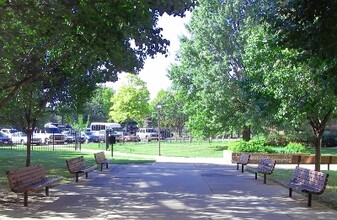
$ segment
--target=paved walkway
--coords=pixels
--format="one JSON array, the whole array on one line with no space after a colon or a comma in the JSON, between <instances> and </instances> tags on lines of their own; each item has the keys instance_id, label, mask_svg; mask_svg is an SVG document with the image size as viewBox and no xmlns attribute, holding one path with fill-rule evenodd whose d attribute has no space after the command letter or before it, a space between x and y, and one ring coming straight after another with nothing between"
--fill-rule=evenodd
<instances>
[{"instance_id":1,"label":"paved walkway","mask_svg":"<svg viewBox=\"0 0 337 220\"><path fill-rule=\"evenodd\" d=\"M337 212L326 207L314 201L311 208L307 206L307 198L295 193L292 198L288 198L288 190L267 180L265 185L260 177L256 182L252 173L242 173L236 170L236 166L229 164L223 164L221 160L197 160L159 157L155 163L151 164L127 165L111 165L108 170L96 171L89 174L89 178L80 177L79 182L59 185L50 190L50 197L38 196L29 196L29 207L23 207L21 202L10 204L0 211L0 219L145 219L172 219L176 220L185 219L270 219L275 220L312 219L337 220Z\"/></svg>"}]
</instances>

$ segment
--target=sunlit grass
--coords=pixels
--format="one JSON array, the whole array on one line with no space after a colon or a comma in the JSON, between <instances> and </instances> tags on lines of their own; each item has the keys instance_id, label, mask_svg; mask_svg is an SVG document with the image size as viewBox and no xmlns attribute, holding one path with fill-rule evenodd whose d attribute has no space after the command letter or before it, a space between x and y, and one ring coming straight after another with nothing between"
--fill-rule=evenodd
<instances>
[{"instance_id":1,"label":"sunlit grass","mask_svg":"<svg viewBox=\"0 0 337 220\"><path fill-rule=\"evenodd\" d=\"M210 143L207 141L198 141L188 142L190 141L181 142L171 141L173 142L163 141L160 142L160 154L163 156L186 157L200 157L215 158L219 158L223 157L223 150L228 148L228 144L234 141L223 140L217 140ZM159 155L159 144L156 140L151 142L129 143L118 143L113 145L114 152L129 153L133 154L150 155ZM83 148L90 149L105 149L105 145L101 143L92 143L94 144L82 145Z\"/></svg>"},{"instance_id":2,"label":"sunlit grass","mask_svg":"<svg viewBox=\"0 0 337 220\"><path fill-rule=\"evenodd\" d=\"M71 181L73 177L68 171L66 165L66 160L75 157L84 156L87 165L94 165L95 163L94 157L93 153L88 153L84 151L70 151L31 151L31 165L40 164L45 168L49 176L59 176L63 177L63 182ZM7 187L6 171L15 169L25 167L26 155L26 151L22 149L22 150L9 150L0 149L0 183L3 187ZM138 157L126 158L128 157L122 156L114 155L114 163L118 164L137 163L141 163L154 162L154 160ZM107 158L111 157L110 155L106 155Z\"/></svg>"}]
</instances>

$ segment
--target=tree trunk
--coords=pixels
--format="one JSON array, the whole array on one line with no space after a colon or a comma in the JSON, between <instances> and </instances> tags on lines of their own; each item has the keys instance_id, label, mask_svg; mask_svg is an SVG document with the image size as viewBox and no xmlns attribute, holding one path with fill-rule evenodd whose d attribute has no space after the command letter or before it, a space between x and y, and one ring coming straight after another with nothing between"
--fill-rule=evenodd
<instances>
[{"instance_id":1,"label":"tree trunk","mask_svg":"<svg viewBox=\"0 0 337 220\"><path fill-rule=\"evenodd\" d=\"M315 138L314 142L315 148L315 169L316 171L320 171L321 159L321 150L323 134L324 133L327 122L329 119L332 113L332 110L329 110L322 118L308 117L310 125L312 127Z\"/></svg>"},{"instance_id":2,"label":"tree trunk","mask_svg":"<svg viewBox=\"0 0 337 220\"><path fill-rule=\"evenodd\" d=\"M26 158L26 167L29 167L31 163L31 141L33 133L33 129L27 129L27 143Z\"/></svg>"},{"instance_id":3,"label":"tree trunk","mask_svg":"<svg viewBox=\"0 0 337 220\"><path fill-rule=\"evenodd\" d=\"M27 136L27 140L26 157L26 167L29 167L31 164L31 145L34 128L36 127L36 119L29 120L31 119L28 116L27 118L27 128L25 129Z\"/></svg>"},{"instance_id":4,"label":"tree trunk","mask_svg":"<svg viewBox=\"0 0 337 220\"><path fill-rule=\"evenodd\" d=\"M316 171L320 171L321 157L321 151L322 139L322 135L316 136L315 134L315 138L314 142L315 140L314 146L315 144L315 169Z\"/></svg>"},{"instance_id":5,"label":"tree trunk","mask_svg":"<svg viewBox=\"0 0 337 220\"><path fill-rule=\"evenodd\" d=\"M245 141L250 141L251 137L251 133L250 126L244 126L243 129L242 135L242 139Z\"/></svg>"}]
</instances>

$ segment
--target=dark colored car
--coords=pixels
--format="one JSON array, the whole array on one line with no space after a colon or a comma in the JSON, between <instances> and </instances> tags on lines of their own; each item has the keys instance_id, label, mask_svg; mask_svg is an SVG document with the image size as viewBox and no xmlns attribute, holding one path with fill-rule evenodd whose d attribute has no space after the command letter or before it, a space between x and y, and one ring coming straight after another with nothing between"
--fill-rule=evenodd
<instances>
[{"instance_id":1,"label":"dark colored car","mask_svg":"<svg viewBox=\"0 0 337 220\"><path fill-rule=\"evenodd\" d=\"M0 132L0 145L11 145L12 143L11 137L10 139L8 136L7 136L2 132Z\"/></svg>"},{"instance_id":2,"label":"dark colored car","mask_svg":"<svg viewBox=\"0 0 337 220\"><path fill-rule=\"evenodd\" d=\"M69 133L63 133L65 137L65 142L70 143L74 143L75 141L75 136L73 134Z\"/></svg>"},{"instance_id":3,"label":"dark colored car","mask_svg":"<svg viewBox=\"0 0 337 220\"><path fill-rule=\"evenodd\" d=\"M92 142L100 142L99 136L95 135L90 131L84 131L86 132L81 132L81 136L83 135L85 139L86 144L87 143Z\"/></svg>"}]
</instances>

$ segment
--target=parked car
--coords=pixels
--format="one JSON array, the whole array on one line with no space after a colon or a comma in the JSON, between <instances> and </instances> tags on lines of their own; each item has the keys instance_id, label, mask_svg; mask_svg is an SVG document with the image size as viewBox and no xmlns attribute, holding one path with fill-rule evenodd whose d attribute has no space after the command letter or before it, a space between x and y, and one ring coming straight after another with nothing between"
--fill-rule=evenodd
<instances>
[{"instance_id":1,"label":"parked car","mask_svg":"<svg viewBox=\"0 0 337 220\"><path fill-rule=\"evenodd\" d=\"M87 130L83 132L81 132L81 137L83 134L86 143L93 142L99 142L100 140L99 141L99 136L96 135L91 132L92 131Z\"/></svg>"},{"instance_id":2,"label":"parked car","mask_svg":"<svg viewBox=\"0 0 337 220\"><path fill-rule=\"evenodd\" d=\"M81 143L83 143L87 140L85 140L85 135L81 132L76 132L76 136L75 134L76 138L76 140Z\"/></svg>"},{"instance_id":3,"label":"parked car","mask_svg":"<svg viewBox=\"0 0 337 220\"><path fill-rule=\"evenodd\" d=\"M27 135L23 132L17 132L13 133L11 138L13 143L16 144L18 144L22 145L27 144ZM41 145L43 142L41 138L32 136L31 143L32 144Z\"/></svg>"},{"instance_id":4,"label":"parked car","mask_svg":"<svg viewBox=\"0 0 337 220\"><path fill-rule=\"evenodd\" d=\"M140 141L140 137L136 135L132 134L129 132L123 132L122 139L123 137L123 141L128 142L138 142Z\"/></svg>"},{"instance_id":5,"label":"parked car","mask_svg":"<svg viewBox=\"0 0 337 220\"><path fill-rule=\"evenodd\" d=\"M11 137L10 139L7 135L0 131L0 145L11 145L12 143Z\"/></svg>"},{"instance_id":6,"label":"parked car","mask_svg":"<svg viewBox=\"0 0 337 220\"><path fill-rule=\"evenodd\" d=\"M63 135L64 133L65 138L65 142L69 143L73 143L77 142L77 143L81 142L79 143L84 143L85 141L85 134L84 136L83 132L79 132L71 129L70 130L62 132Z\"/></svg>"},{"instance_id":7,"label":"parked car","mask_svg":"<svg viewBox=\"0 0 337 220\"><path fill-rule=\"evenodd\" d=\"M64 133L65 143L66 141L69 145L69 143L74 143L75 141L75 136L68 132L64 132L63 135Z\"/></svg>"},{"instance_id":8,"label":"parked car","mask_svg":"<svg viewBox=\"0 0 337 220\"><path fill-rule=\"evenodd\" d=\"M160 132L160 138L163 140L167 138L172 138L174 136L172 132L168 129L161 129Z\"/></svg>"},{"instance_id":9,"label":"parked car","mask_svg":"<svg viewBox=\"0 0 337 220\"><path fill-rule=\"evenodd\" d=\"M4 128L0 130L2 131L0 132L3 132L7 137L11 138L12 134L13 134L17 132L19 131L17 129L9 128Z\"/></svg>"},{"instance_id":10,"label":"parked car","mask_svg":"<svg viewBox=\"0 0 337 220\"><path fill-rule=\"evenodd\" d=\"M44 129L39 131L36 130L33 135L34 136L42 139L45 144L64 144L65 140L65 137L58 128L50 123L48 123L44 125Z\"/></svg>"},{"instance_id":11,"label":"parked car","mask_svg":"<svg viewBox=\"0 0 337 220\"><path fill-rule=\"evenodd\" d=\"M98 133L99 141L101 142L105 142L106 138L105 140L106 135L106 131L104 130L100 130Z\"/></svg>"},{"instance_id":12,"label":"parked car","mask_svg":"<svg viewBox=\"0 0 337 220\"><path fill-rule=\"evenodd\" d=\"M136 134L140 139L140 140L145 141L158 140L159 138L159 136L157 130L153 128L139 128L139 129Z\"/></svg>"}]
</instances>

